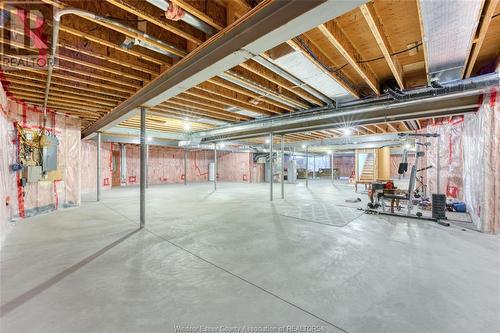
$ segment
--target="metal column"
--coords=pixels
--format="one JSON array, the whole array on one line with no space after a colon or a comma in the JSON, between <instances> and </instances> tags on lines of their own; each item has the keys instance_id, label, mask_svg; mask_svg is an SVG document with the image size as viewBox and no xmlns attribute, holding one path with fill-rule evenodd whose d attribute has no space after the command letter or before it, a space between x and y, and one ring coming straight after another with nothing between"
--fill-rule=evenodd
<instances>
[{"instance_id":1,"label":"metal column","mask_svg":"<svg viewBox=\"0 0 500 333\"><path fill-rule=\"evenodd\" d=\"M101 188L100 184L101 166L101 160L100 156L101 148L101 132L97 132L97 147L96 152L97 156L96 177L96 201L99 202L100 200L100 192Z\"/></svg>"},{"instance_id":2,"label":"metal column","mask_svg":"<svg viewBox=\"0 0 500 333\"><path fill-rule=\"evenodd\" d=\"M437 188L436 193L439 194L440 194L440 154L440 142L441 144L440 136L438 136L437 139L437 157L436 166L437 172L436 170L437 175L437 179L436 184Z\"/></svg>"},{"instance_id":3,"label":"metal column","mask_svg":"<svg viewBox=\"0 0 500 333\"><path fill-rule=\"evenodd\" d=\"M145 178L146 188L150 187L149 186L149 179L148 175L149 163L149 144L146 144L146 168L145 173L146 177Z\"/></svg>"},{"instance_id":4,"label":"metal column","mask_svg":"<svg viewBox=\"0 0 500 333\"><path fill-rule=\"evenodd\" d=\"M147 110L146 107L141 107L140 122L140 228L144 228L145 224L145 213L146 215L145 206L145 197L146 183L147 159L146 130L146 114Z\"/></svg>"},{"instance_id":5,"label":"metal column","mask_svg":"<svg viewBox=\"0 0 500 333\"><path fill-rule=\"evenodd\" d=\"M333 151L330 156L331 170L331 179L333 185L334 179L334 162Z\"/></svg>"},{"instance_id":6,"label":"metal column","mask_svg":"<svg viewBox=\"0 0 500 333\"><path fill-rule=\"evenodd\" d=\"M187 185L187 150L185 147L184 152L184 185Z\"/></svg>"},{"instance_id":7,"label":"metal column","mask_svg":"<svg viewBox=\"0 0 500 333\"><path fill-rule=\"evenodd\" d=\"M305 178L306 180L306 187L308 187L308 169L309 161L308 146L306 146L306 176L305 174L306 178Z\"/></svg>"},{"instance_id":8,"label":"metal column","mask_svg":"<svg viewBox=\"0 0 500 333\"><path fill-rule=\"evenodd\" d=\"M121 154L120 173L120 185L122 184L126 184L127 180L127 166L126 151L126 147L124 143L120 144Z\"/></svg>"},{"instance_id":9,"label":"metal column","mask_svg":"<svg viewBox=\"0 0 500 333\"><path fill-rule=\"evenodd\" d=\"M284 199L284 174L285 166L284 168L285 163L284 146L284 135L281 135L281 198Z\"/></svg>"},{"instance_id":10,"label":"metal column","mask_svg":"<svg viewBox=\"0 0 500 333\"><path fill-rule=\"evenodd\" d=\"M274 200L273 199L273 170L274 166L273 163L273 134L271 131L270 136L270 201Z\"/></svg>"},{"instance_id":11,"label":"metal column","mask_svg":"<svg viewBox=\"0 0 500 333\"><path fill-rule=\"evenodd\" d=\"M312 179L315 180L316 174L315 170L316 164L316 155L313 155L313 168Z\"/></svg>"},{"instance_id":12,"label":"metal column","mask_svg":"<svg viewBox=\"0 0 500 333\"><path fill-rule=\"evenodd\" d=\"M218 173L217 166L217 143L214 143L214 192L217 188L217 171Z\"/></svg>"}]
</instances>

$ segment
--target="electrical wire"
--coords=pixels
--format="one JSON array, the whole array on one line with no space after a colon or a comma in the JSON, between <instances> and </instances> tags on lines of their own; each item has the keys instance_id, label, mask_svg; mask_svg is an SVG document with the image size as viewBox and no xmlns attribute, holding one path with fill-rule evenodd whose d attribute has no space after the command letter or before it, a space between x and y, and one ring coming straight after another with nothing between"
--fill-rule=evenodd
<instances>
[{"instance_id":1,"label":"electrical wire","mask_svg":"<svg viewBox=\"0 0 500 333\"><path fill-rule=\"evenodd\" d=\"M321 61L299 35L296 39L299 43L308 53L312 57L323 67L332 73L336 73L344 68L350 64L346 63L334 69L330 66L323 63ZM422 42L418 42L417 44L409 48L398 51L390 54L390 56L395 56L412 50L422 45ZM374 62L386 58L383 56L378 57L369 59L357 61L358 64Z\"/></svg>"}]
</instances>

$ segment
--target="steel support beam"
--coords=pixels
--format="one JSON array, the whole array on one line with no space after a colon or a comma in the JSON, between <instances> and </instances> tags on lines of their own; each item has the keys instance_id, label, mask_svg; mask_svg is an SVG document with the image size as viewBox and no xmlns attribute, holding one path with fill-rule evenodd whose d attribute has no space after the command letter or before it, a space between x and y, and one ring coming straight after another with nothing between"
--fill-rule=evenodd
<instances>
[{"instance_id":1,"label":"steel support beam","mask_svg":"<svg viewBox=\"0 0 500 333\"><path fill-rule=\"evenodd\" d=\"M146 130L146 119L147 107L141 107L140 118L140 130L141 128L140 137L140 229L145 227L146 214L145 203L146 182L147 162L146 158L147 158Z\"/></svg>"},{"instance_id":2,"label":"steel support beam","mask_svg":"<svg viewBox=\"0 0 500 333\"><path fill-rule=\"evenodd\" d=\"M101 159L100 155L101 151L101 132L97 132L97 145L96 152L97 156L96 175L96 201L99 202L100 200L101 184L100 180L101 176Z\"/></svg>"},{"instance_id":3,"label":"steel support beam","mask_svg":"<svg viewBox=\"0 0 500 333\"><path fill-rule=\"evenodd\" d=\"M188 89L201 83L298 35L347 12L366 2L366 0L338 1L316 0L290 0L286 1L265 1L252 13L244 17L236 24L222 34L215 35L209 42L169 69L100 119L82 131L82 138L88 137L99 131L105 130L137 114L141 106L152 107Z\"/></svg>"}]
</instances>

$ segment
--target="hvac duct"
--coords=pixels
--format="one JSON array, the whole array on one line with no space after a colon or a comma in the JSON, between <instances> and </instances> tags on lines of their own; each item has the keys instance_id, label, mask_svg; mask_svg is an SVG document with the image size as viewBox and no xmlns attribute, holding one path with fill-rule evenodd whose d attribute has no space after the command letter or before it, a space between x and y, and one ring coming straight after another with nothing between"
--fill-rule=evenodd
<instances>
[{"instance_id":1,"label":"hvac duct","mask_svg":"<svg viewBox=\"0 0 500 333\"><path fill-rule=\"evenodd\" d=\"M462 79L472 43L480 17L484 1L438 1L418 0L423 28L423 40L426 47L429 81L435 79L442 83Z\"/></svg>"},{"instance_id":2,"label":"hvac duct","mask_svg":"<svg viewBox=\"0 0 500 333\"><path fill-rule=\"evenodd\" d=\"M500 82L499 73L493 73L461 81L441 89L426 88L405 93L406 100L400 101L369 103L364 106L353 106L337 108L325 107L312 109L305 112L300 112L263 119L250 121L240 125L227 126L207 131L192 133L193 137L201 138L206 141L224 139L245 138L263 135L273 131L277 133L296 132L311 129L332 128L335 124L339 126L347 124L351 125L364 124L371 122L399 121L411 119L426 115L447 115L472 111L477 107L477 95L487 92L492 88L497 88Z\"/></svg>"}]
</instances>

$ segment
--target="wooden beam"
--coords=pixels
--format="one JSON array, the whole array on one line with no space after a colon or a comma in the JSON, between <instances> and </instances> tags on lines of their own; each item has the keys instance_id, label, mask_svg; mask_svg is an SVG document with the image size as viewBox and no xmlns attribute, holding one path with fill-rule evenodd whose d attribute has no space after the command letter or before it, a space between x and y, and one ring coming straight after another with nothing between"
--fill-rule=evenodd
<instances>
[{"instance_id":1,"label":"wooden beam","mask_svg":"<svg viewBox=\"0 0 500 333\"><path fill-rule=\"evenodd\" d=\"M271 95L279 99L286 101L290 104L294 105L297 109L307 109L308 105L304 103L298 101L290 97L263 86L243 77L238 74L231 71L226 71L224 74L230 77L234 80L238 81L242 83L250 86L261 93L261 96L267 95Z\"/></svg>"},{"instance_id":2,"label":"wooden beam","mask_svg":"<svg viewBox=\"0 0 500 333\"><path fill-rule=\"evenodd\" d=\"M222 119L234 121L240 121L242 118L228 112L225 112L217 109L213 109L209 107L197 104L197 103L182 101L177 98L175 99L169 99L161 104L173 108L181 108L184 110L196 110L199 115L206 115L217 116L222 117Z\"/></svg>"},{"instance_id":3,"label":"wooden beam","mask_svg":"<svg viewBox=\"0 0 500 333\"><path fill-rule=\"evenodd\" d=\"M363 59L359 53L350 41L341 28L336 22L332 20L325 23L319 26L318 29L328 40L342 55L352 67L363 79L376 94L380 94L379 85L378 80L372 70L364 63L357 63Z\"/></svg>"},{"instance_id":4,"label":"wooden beam","mask_svg":"<svg viewBox=\"0 0 500 333\"><path fill-rule=\"evenodd\" d=\"M362 128L367 132L369 132L373 134L376 134L376 131L373 130L367 126L359 126Z\"/></svg>"},{"instance_id":5,"label":"wooden beam","mask_svg":"<svg viewBox=\"0 0 500 333\"><path fill-rule=\"evenodd\" d=\"M304 91L299 87L295 86L284 78L280 76L274 72L267 69L252 60L248 60L248 61L241 64L239 66L253 73L262 77L284 89L313 104L318 105L323 105L324 103L319 99L309 94Z\"/></svg>"},{"instance_id":6,"label":"wooden beam","mask_svg":"<svg viewBox=\"0 0 500 333\"><path fill-rule=\"evenodd\" d=\"M397 59L392 57L391 55L393 52L392 48L384 32L382 24L378 15L377 14L373 3L368 2L360 7L360 9L379 47L382 52L387 63L390 69L400 88L405 89L402 76L402 68L400 64Z\"/></svg>"},{"instance_id":7,"label":"wooden beam","mask_svg":"<svg viewBox=\"0 0 500 333\"><path fill-rule=\"evenodd\" d=\"M354 87L354 84L346 79L346 78L341 76L339 72L332 72L328 70L318 62L318 60L311 56L298 42L294 40L289 40L291 41L286 42L295 50L302 53L305 57L309 59L315 66L325 73L334 80L353 96L357 98L361 98L359 94ZM316 56L321 57L323 54L322 50L319 49L314 45L309 44L308 47L312 49Z\"/></svg>"},{"instance_id":8,"label":"wooden beam","mask_svg":"<svg viewBox=\"0 0 500 333\"><path fill-rule=\"evenodd\" d=\"M430 83L429 70L429 62L428 57L427 46L425 40L425 36L423 20L422 12L420 4L420 0L415 0L417 5L417 13L419 20L419 24L422 43L424 55L424 60L426 75L426 80L428 84Z\"/></svg>"},{"instance_id":9,"label":"wooden beam","mask_svg":"<svg viewBox=\"0 0 500 333\"><path fill-rule=\"evenodd\" d=\"M100 71L107 72L112 74L126 77L132 79L140 81L147 81L148 79L143 77L127 73L107 67L102 66L81 60L64 55L60 53L57 54L57 58L66 61L90 68L96 69ZM14 41L10 41L0 37L0 43L7 45L15 46L15 47L24 49L38 54L38 50L30 49L23 44L22 43L18 43Z\"/></svg>"},{"instance_id":10,"label":"wooden beam","mask_svg":"<svg viewBox=\"0 0 500 333\"><path fill-rule=\"evenodd\" d=\"M154 77L158 76L160 74L159 72L145 67L138 64L129 62L119 59L114 58L109 56L97 53L87 50L79 48L75 46L64 43L58 43L59 47L72 51L103 60L125 67L134 69L138 71L144 72Z\"/></svg>"},{"instance_id":11,"label":"wooden beam","mask_svg":"<svg viewBox=\"0 0 500 333\"><path fill-rule=\"evenodd\" d=\"M196 17L202 21L218 30L222 30L224 27L218 23L212 18L205 13L197 9L186 2L187 1L181 0L169 0L174 3L183 9L187 12Z\"/></svg>"},{"instance_id":12,"label":"wooden beam","mask_svg":"<svg viewBox=\"0 0 500 333\"><path fill-rule=\"evenodd\" d=\"M184 94L192 96L200 99L201 100L205 100L231 107L234 107L265 115L272 115L275 113L268 111L264 111L254 106L250 106L242 103L219 96L209 94L203 91L199 91L192 87L192 89L184 92Z\"/></svg>"},{"instance_id":13,"label":"wooden beam","mask_svg":"<svg viewBox=\"0 0 500 333\"><path fill-rule=\"evenodd\" d=\"M60 31L79 37L113 49L117 51L123 52L134 56L141 59L154 63L158 65L166 65L166 62L154 57L152 57L137 51L129 49L123 49L118 45L97 37L63 25L61 23L60 27Z\"/></svg>"},{"instance_id":14,"label":"wooden beam","mask_svg":"<svg viewBox=\"0 0 500 333\"><path fill-rule=\"evenodd\" d=\"M246 89L244 89L219 77L215 77L206 81L216 85L233 91L250 97L255 100L259 100L263 102L268 103L277 107L283 109L287 111L293 111L293 108L283 103L277 102L262 95L260 95Z\"/></svg>"},{"instance_id":15,"label":"wooden beam","mask_svg":"<svg viewBox=\"0 0 500 333\"><path fill-rule=\"evenodd\" d=\"M163 21L150 14L133 7L129 4L122 0L106 0L106 1L119 8L135 15L140 18L158 26L196 44L199 45L203 43L203 41L188 33L170 24L166 21ZM182 54L178 54L179 56L183 56ZM189 11L193 16L194 14Z\"/></svg>"},{"instance_id":16,"label":"wooden beam","mask_svg":"<svg viewBox=\"0 0 500 333\"><path fill-rule=\"evenodd\" d=\"M479 27L479 32L477 36L475 44L472 47L472 51L469 58L465 72L465 78L469 78L471 75L478 56L485 39L489 27L493 16L497 7L499 3L499 0L486 0L486 3L484 5L485 10L483 10L484 14L480 22Z\"/></svg>"},{"instance_id":17,"label":"wooden beam","mask_svg":"<svg viewBox=\"0 0 500 333\"><path fill-rule=\"evenodd\" d=\"M374 124L373 126L379 130L379 131L383 133L387 133L387 130L383 128L383 127L378 124Z\"/></svg>"},{"instance_id":18,"label":"wooden beam","mask_svg":"<svg viewBox=\"0 0 500 333\"><path fill-rule=\"evenodd\" d=\"M237 122L238 120L234 118L218 114L210 113L196 109L192 108L183 108L176 105L171 105L165 102L154 108L158 109L163 110L183 116L187 116L194 115L201 117L203 117L215 119L230 122Z\"/></svg>"},{"instance_id":19,"label":"wooden beam","mask_svg":"<svg viewBox=\"0 0 500 333\"><path fill-rule=\"evenodd\" d=\"M51 75L55 78L58 78L64 80L76 82L80 84L85 84L92 85L96 86L100 88L105 88L110 90L114 90L119 92L123 92L129 95L133 92L129 89L127 89L114 86L81 78L60 74L55 72ZM35 69L25 66L18 66L16 70L22 70L35 73L37 74L46 75L46 71ZM83 74L88 76L90 74ZM1 51L0 54L4 54ZM118 95L120 94L115 94Z\"/></svg>"},{"instance_id":20,"label":"wooden beam","mask_svg":"<svg viewBox=\"0 0 500 333\"><path fill-rule=\"evenodd\" d=\"M76 95L72 95L67 93L51 92L51 96L67 98L69 100L80 101L102 105L104 107L111 108L117 105L119 103L113 103L99 100L94 98L90 100L82 96ZM8 91L13 89L17 90L21 90L30 93L40 93L41 90L33 88L23 82L22 85L9 85Z\"/></svg>"},{"instance_id":21,"label":"wooden beam","mask_svg":"<svg viewBox=\"0 0 500 333\"><path fill-rule=\"evenodd\" d=\"M215 98L215 99L229 103L235 106L243 107L251 111L255 112L259 109L261 114L265 114L269 115L276 114L280 114L284 112L283 110L277 110L274 106L268 105L263 106L258 104L257 105L253 104L248 101L246 96L242 96L230 90L223 90L219 87L206 82L205 84L201 84L193 88L189 91L194 92Z\"/></svg>"},{"instance_id":22,"label":"wooden beam","mask_svg":"<svg viewBox=\"0 0 500 333\"><path fill-rule=\"evenodd\" d=\"M58 86L79 90L78 94L81 94L81 91L84 91L94 93L98 95L98 98L102 99L115 101L118 98L123 99L127 97L115 93L107 92L102 89L85 87L74 85L63 82L53 80L52 84ZM21 74L12 72L3 72L4 75L8 81L12 80L12 77L16 78L20 78L28 80L32 80L42 82L46 82L46 79L41 78L37 77L31 76L25 73ZM43 83L43 90L45 86ZM24 72L23 70L18 72Z\"/></svg>"},{"instance_id":23,"label":"wooden beam","mask_svg":"<svg viewBox=\"0 0 500 333\"><path fill-rule=\"evenodd\" d=\"M388 121L386 124L391 131L394 132L399 132L399 130L390 123Z\"/></svg>"}]
</instances>

